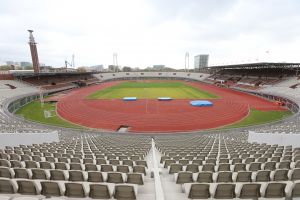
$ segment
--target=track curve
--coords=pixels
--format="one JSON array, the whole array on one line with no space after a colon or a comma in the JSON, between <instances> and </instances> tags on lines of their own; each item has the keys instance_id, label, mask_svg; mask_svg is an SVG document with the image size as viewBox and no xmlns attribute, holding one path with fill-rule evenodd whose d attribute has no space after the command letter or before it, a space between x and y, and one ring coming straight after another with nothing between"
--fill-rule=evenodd
<instances>
[{"instance_id":1,"label":"track curve","mask_svg":"<svg viewBox=\"0 0 300 200\"><path fill-rule=\"evenodd\" d=\"M130 127L129 132L135 133L156 132L165 133L193 131L214 128L222 126L236 122L247 116L250 107L261 110L284 110L284 108L278 106L271 102L258 97L227 89L195 82L185 82L185 84L189 84L194 87L202 89L218 95L221 99L212 99L213 107L193 107L189 105L189 100L185 99L179 100L174 100L166 102L153 99L140 99L134 102L125 102L119 99L105 100L89 100L85 99L86 96L95 91L120 83L120 81L112 81L72 91L58 100L57 107L57 114L69 122L92 128L103 129L111 131L116 131L122 125L126 125Z\"/></svg>"}]
</instances>

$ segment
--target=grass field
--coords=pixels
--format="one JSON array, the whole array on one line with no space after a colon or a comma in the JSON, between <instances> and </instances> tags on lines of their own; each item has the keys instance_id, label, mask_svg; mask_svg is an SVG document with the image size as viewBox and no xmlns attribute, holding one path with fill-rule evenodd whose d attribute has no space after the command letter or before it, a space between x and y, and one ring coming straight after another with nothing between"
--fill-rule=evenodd
<instances>
[{"instance_id":1,"label":"grass field","mask_svg":"<svg viewBox=\"0 0 300 200\"><path fill-rule=\"evenodd\" d=\"M16 114L22 116L26 119L46 124L58 126L72 128L85 128L68 122L64 120L57 116L55 110L56 104L50 103L44 103L43 109L40 102L35 101L28 104L17 110ZM251 109L249 115L244 119L234 124L223 127L222 129L236 128L267 123L273 121L279 120L286 117L290 116L292 113L289 111L263 111ZM44 110L48 111L51 115L51 117L45 118Z\"/></svg>"},{"instance_id":2,"label":"grass field","mask_svg":"<svg viewBox=\"0 0 300 200\"><path fill-rule=\"evenodd\" d=\"M244 119L234 124L223 127L226 128L235 128L244 127L252 125L257 125L266 123L279 120L289 116L293 114L289 111L263 111L252 109L251 108L249 115Z\"/></svg>"},{"instance_id":3,"label":"grass field","mask_svg":"<svg viewBox=\"0 0 300 200\"><path fill-rule=\"evenodd\" d=\"M55 109L56 105L51 103L44 103L43 109L41 106L41 102L35 101L24 106L18 110L17 110L16 114L22 116L26 119L39 122L39 123L43 123L58 126L72 128L81 128L81 127L68 122L62 119L56 115ZM46 118L44 112L44 110L50 114L51 114L51 117Z\"/></svg>"},{"instance_id":4,"label":"grass field","mask_svg":"<svg viewBox=\"0 0 300 200\"><path fill-rule=\"evenodd\" d=\"M90 94L85 98L90 99L120 99L124 97L136 97L140 99L154 99L158 97L170 97L174 99L194 99L198 98L205 99L217 98L217 96L206 91L195 88L191 86L187 85L182 82L123 82L119 84Z\"/></svg>"}]
</instances>

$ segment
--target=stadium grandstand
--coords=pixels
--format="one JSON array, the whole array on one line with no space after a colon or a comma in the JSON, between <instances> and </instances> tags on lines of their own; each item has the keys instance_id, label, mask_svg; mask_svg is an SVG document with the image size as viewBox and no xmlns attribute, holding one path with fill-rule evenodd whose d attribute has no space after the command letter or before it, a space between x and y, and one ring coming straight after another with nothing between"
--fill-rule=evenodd
<instances>
[{"instance_id":1,"label":"stadium grandstand","mask_svg":"<svg viewBox=\"0 0 300 200\"><path fill-rule=\"evenodd\" d=\"M218 66L203 69L201 72L151 72L81 73L15 73L0 75L0 132L1 136L0 159L0 199L110 199L170 200L201 199L295 199L300 196L300 120L299 116L300 94L299 63L251 63L238 65ZM214 104L211 108L207 107L202 110L216 109L223 98L227 98L225 107L220 107L224 112L218 118L216 110L211 117L207 114L210 121L217 118L219 123L226 118L226 126L210 127L204 119L203 128L197 116L202 114L194 111L190 105L176 110L183 100L161 101L146 99L147 107L146 114L135 109L134 105L144 101L124 102L115 98L101 101L107 104L91 104L102 100L92 99L80 99L80 95L94 94L95 89L100 91L123 84L143 84L150 83L156 87L163 81L169 84L176 83L187 88L204 88L218 97L210 97ZM70 123L68 127L42 121L33 120L17 112L35 101L42 110L46 110L47 101L55 102L54 115ZM291 113L286 117L261 123L244 126L231 126L251 115L249 106L253 104L256 109L265 110L269 107ZM130 124L119 122L131 116L135 116L134 121L151 120L159 116L170 117L163 122L161 129L153 124L137 123L126 129ZM181 124L185 117L192 113L191 117L196 119L197 125L189 123ZM125 126L125 131L121 131L112 122ZM44 112L46 119L53 119L50 112ZM90 109L95 110L96 115L89 118ZM82 102L89 104L81 110L72 108L85 106ZM234 115L245 109L247 111L241 115ZM35 115L35 110L31 108L30 115ZM114 103L115 107L111 107L107 102ZM171 116L176 116L176 122ZM101 123L98 118L106 122ZM121 85L119 90L126 86ZM124 118L113 118L117 116Z\"/></svg>"},{"instance_id":2,"label":"stadium grandstand","mask_svg":"<svg viewBox=\"0 0 300 200\"><path fill-rule=\"evenodd\" d=\"M89 85L94 83L98 80L92 76L91 73L40 73L37 75L33 73L15 73L14 76L16 79L21 80L26 83L40 88L46 90L55 90L53 91L60 90L69 89L71 88Z\"/></svg>"},{"instance_id":3,"label":"stadium grandstand","mask_svg":"<svg viewBox=\"0 0 300 200\"><path fill-rule=\"evenodd\" d=\"M239 87L247 89L257 89L260 87L274 85L283 81L287 80L291 77L298 77L298 72L300 63L248 63L246 64L234 65L218 66L205 69L212 74L207 80L213 83L221 83L229 87Z\"/></svg>"}]
</instances>

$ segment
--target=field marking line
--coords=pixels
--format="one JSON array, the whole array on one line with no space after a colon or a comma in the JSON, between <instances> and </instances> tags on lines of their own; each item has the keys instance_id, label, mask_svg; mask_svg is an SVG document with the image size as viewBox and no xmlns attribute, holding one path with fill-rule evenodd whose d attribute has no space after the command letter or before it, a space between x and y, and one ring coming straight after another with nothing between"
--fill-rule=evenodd
<instances>
[{"instance_id":1,"label":"field marking line","mask_svg":"<svg viewBox=\"0 0 300 200\"><path fill-rule=\"evenodd\" d=\"M148 99L146 99L146 113L148 113Z\"/></svg>"}]
</instances>

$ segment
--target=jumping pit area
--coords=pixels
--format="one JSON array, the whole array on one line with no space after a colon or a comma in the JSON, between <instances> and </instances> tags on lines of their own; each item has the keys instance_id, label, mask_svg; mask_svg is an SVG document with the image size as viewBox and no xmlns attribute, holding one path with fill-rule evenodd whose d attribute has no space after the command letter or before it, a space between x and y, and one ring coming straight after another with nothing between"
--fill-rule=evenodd
<instances>
[{"instance_id":1,"label":"jumping pit area","mask_svg":"<svg viewBox=\"0 0 300 200\"><path fill-rule=\"evenodd\" d=\"M58 99L57 107L57 114L62 118L72 123L86 127L100 129L108 131L115 131L124 126L128 127L128 132L137 133L153 133L157 132L161 133L182 132L193 131L220 127L238 122L248 115L250 108L258 110L286 110L286 109L274 103L258 97L224 88L220 88L216 86L204 84L197 82L173 81L113 81L74 90ZM213 106L197 107L190 104L191 100L207 100L213 104ZM172 101L160 101L156 98L166 96L172 98ZM136 101L124 101L123 97L136 97Z\"/></svg>"}]
</instances>

